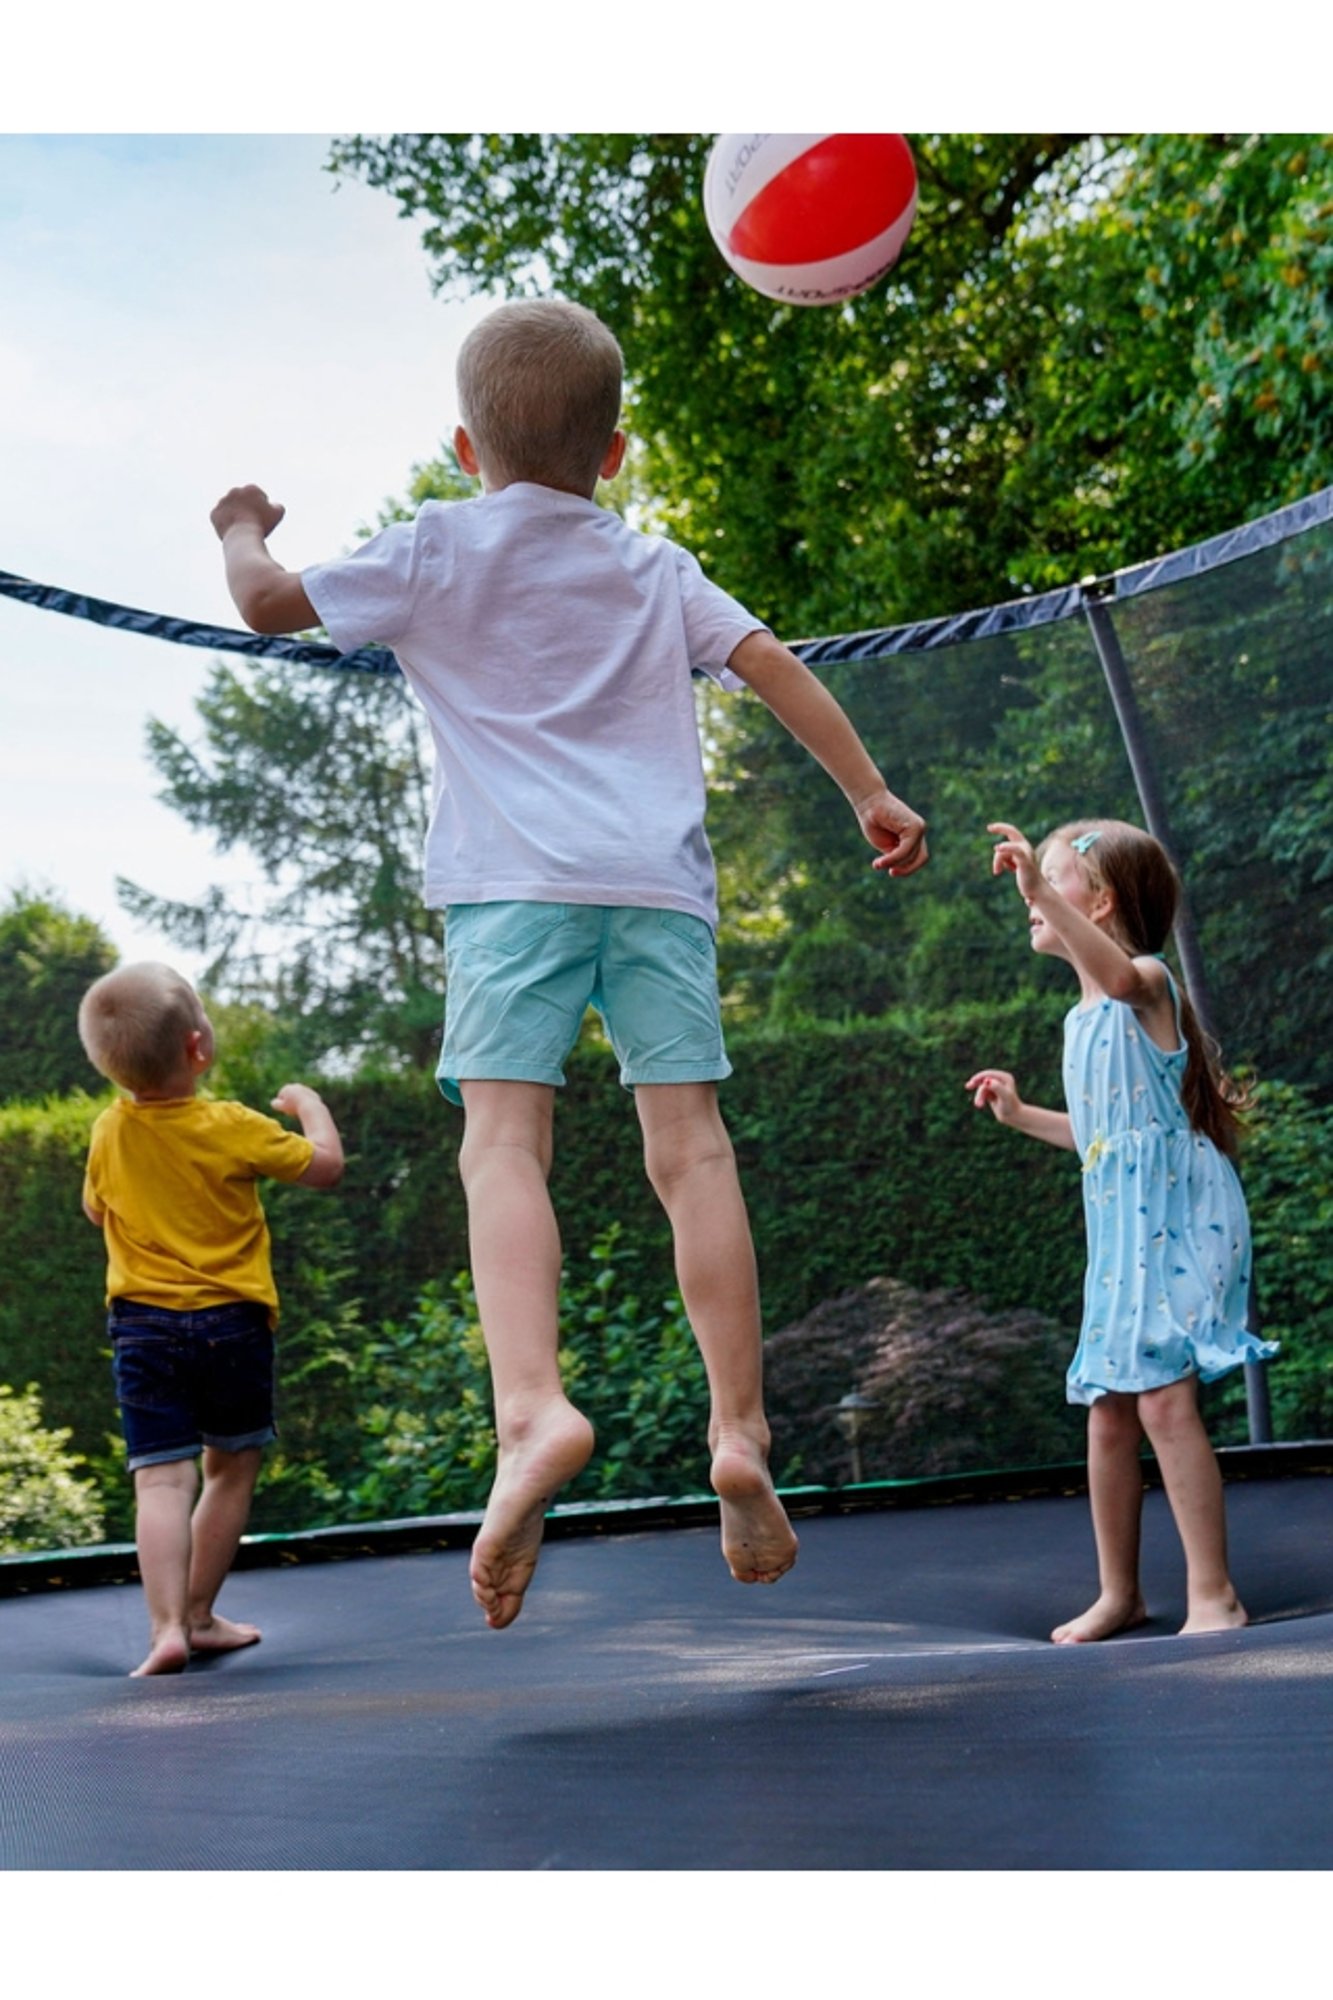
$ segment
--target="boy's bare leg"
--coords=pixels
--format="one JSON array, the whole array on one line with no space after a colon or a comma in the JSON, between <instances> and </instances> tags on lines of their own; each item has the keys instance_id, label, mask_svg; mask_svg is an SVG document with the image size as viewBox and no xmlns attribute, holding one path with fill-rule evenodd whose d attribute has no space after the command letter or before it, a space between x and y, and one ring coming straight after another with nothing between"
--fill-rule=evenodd
<instances>
[{"instance_id":1,"label":"boy's bare leg","mask_svg":"<svg viewBox=\"0 0 1333 2000\"><path fill-rule=\"evenodd\" d=\"M131 1677L180 1672L188 1663L187 1596L191 1548L191 1513L198 1484L194 1460L189 1458L138 1468L133 1475L136 1501L136 1540L140 1573L150 1618L150 1650Z\"/></svg>"},{"instance_id":2,"label":"boy's bare leg","mask_svg":"<svg viewBox=\"0 0 1333 2000\"><path fill-rule=\"evenodd\" d=\"M256 1643L262 1637L259 1628L217 1616L213 1603L228 1575L247 1522L262 1457L261 1447L249 1447L233 1452L205 1446L203 1465L203 1490L192 1517L192 1546L187 1605L189 1646L196 1652L226 1651Z\"/></svg>"},{"instance_id":3,"label":"boy's bare leg","mask_svg":"<svg viewBox=\"0 0 1333 2000\"><path fill-rule=\"evenodd\" d=\"M558 1306L561 1247L546 1180L551 1166L554 1092L550 1086L518 1082L464 1081L461 1086L467 1120L459 1164L467 1199L472 1272L492 1376L498 1451L496 1479L471 1553L472 1592L493 1629L515 1621L539 1559L545 1516L559 1489L585 1466L593 1446L592 1425L566 1398L558 1370Z\"/></svg>"},{"instance_id":4,"label":"boy's bare leg","mask_svg":"<svg viewBox=\"0 0 1333 2000\"><path fill-rule=\"evenodd\" d=\"M1192 1377L1145 1394L1139 1399L1142 1420L1159 1467L1185 1553L1187 1568L1187 1618L1180 1631L1185 1634L1236 1628L1249 1622L1228 1573L1223 1484L1219 1467L1199 1413L1196 1380Z\"/></svg>"},{"instance_id":5,"label":"boy's bare leg","mask_svg":"<svg viewBox=\"0 0 1333 2000\"><path fill-rule=\"evenodd\" d=\"M702 1355L710 1387L711 1482L720 1500L723 1553L735 1579L748 1583L775 1583L796 1561L798 1542L775 1490L768 1465L770 1434L763 1406L760 1302L752 1238L733 1151L711 1083L638 1086L636 1093L648 1174L672 1225L678 1283Z\"/></svg>"},{"instance_id":6,"label":"boy's bare leg","mask_svg":"<svg viewBox=\"0 0 1333 2000\"><path fill-rule=\"evenodd\" d=\"M1050 1635L1056 1644L1096 1641L1143 1623L1147 1616L1139 1585L1139 1561L1143 1476L1138 1454L1142 1429L1135 1396L1109 1393L1090 1405L1088 1420L1088 1476L1100 1582L1099 1598L1081 1615L1055 1628Z\"/></svg>"}]
</instances>

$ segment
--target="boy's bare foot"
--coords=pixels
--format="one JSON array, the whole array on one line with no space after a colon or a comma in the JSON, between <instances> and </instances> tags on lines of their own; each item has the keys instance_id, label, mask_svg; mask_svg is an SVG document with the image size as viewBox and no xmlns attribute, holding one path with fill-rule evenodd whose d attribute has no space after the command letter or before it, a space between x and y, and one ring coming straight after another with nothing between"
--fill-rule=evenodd
<instances>
[{"instance_id":1,"label":"boy's bare foot","mask_svg":"<svg viewBox=\"0 0 1333 2000\"><path fill-rule=\"evenodd\" d=\"M1241 1628L1248 1623L1248 1616L1232 1588L1212 1598L1201 1598L1191 1603L1186 1621L1179 1630L1182 1635Z\"/></svg>"},{"instance_id":2,"label":"boy's bare foot","mask_svg":"<svg viewBox=\"0 0 1333 2000\"><path fill-rule=\"evenodd\" d=\"M721 1436L714 1447L710 1478L720 1501L722 1551L734 1578L745 1583L774 1583L794 1565L799 1543L775 1490L764 1454L752 1439L732 1433Z\"/></svg>"},{"instance_id":3,"label":"boy's bare foot","mask_svg":"<svg viewBox=\"0 0 1333 2000\"><path fill-rule=\"evenodd\" d=\"M539 1558L545 1515L559 1489L585 1466L595 1442L592 1425L562 1397L555 1398L511 1434L510 1442L500 1450L496 1477L481 1526L472 1547L470 1574L473 1594L491 1628L502 1629L517 1619Z\"/></svg>"},{"instance_id":4,"label":"boy's bare foot","mask_svg":"<svg viewBox=\"0 0 1333 2000\"><path fill-rule=\"evenodd\" d=\"M213 1613L208 1618L191 1623L189 1634L189 1644L192 1651L204 1653L221 1652L241 1648L258 1643L262 1635L260 1629L253 1625L234 1622Z\"/></svg>"},{"instance_id":5,"label":"boy's bare foot","mask_svg":"<svg viewBox=\"0 0 1333 2000\"><path fill-rule=\"evenodd\" d=\"M169 1627L156 1637L145 1660L133 1671L130 1677L143 1677L181 1672L188 1664L189 1648L184 1629L180 1627Z\"/></svg>"},{"instance_id":6,"label":"boy's bare foot","mask_svg":"<svg viewBox=\"0 0 1333 2000\"><path fill-rule=\"evenodd\" d=\"M1146 1622L1147 1614L1142 1597L1138 1595L1126 1596L1104 1593L1082 1615L1055 1628L1050 1635L1055 1644L1091 1642L1107 1638L1121 1631L1131 1629Z\"/></svg>"}]
</instances>

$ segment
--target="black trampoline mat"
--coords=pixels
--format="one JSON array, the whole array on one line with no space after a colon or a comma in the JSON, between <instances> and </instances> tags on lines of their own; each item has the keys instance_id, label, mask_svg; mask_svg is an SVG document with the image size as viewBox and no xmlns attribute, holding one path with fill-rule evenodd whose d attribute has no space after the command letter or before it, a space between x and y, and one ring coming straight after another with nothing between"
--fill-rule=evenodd
<instances>
[{"instance_id":1,"label":"black trampoline mat","mask_svg":"<svg viewBox=\"0 0 1333 2000\"><path fill-rule=\"evenodd\" d=\"M1150 1625L1102 1645L1053 1648L1044 1635L1095 1594L1087 1498L1058 1497L867 1512L802 1520L799 1565L772 1589L732 1583L710 1527L552 1539L519 1623L491 1633L470 1599L465 1549L242 1571L227 1582L219 1608L263 1626L263 1644L156 1681L127 1678L145 1648L144 1601L136 1584L45 1592L0 1601L0 1866L9 1870L1325 1870L1333 1857L1333 1478L1243 1481L1227 1489L1233 1575L1253 1621L1244 1631L1183 1639L1183 1561L1162 1493L1147 1494L1143 1552Z\"/></svg>"}]
</instances>

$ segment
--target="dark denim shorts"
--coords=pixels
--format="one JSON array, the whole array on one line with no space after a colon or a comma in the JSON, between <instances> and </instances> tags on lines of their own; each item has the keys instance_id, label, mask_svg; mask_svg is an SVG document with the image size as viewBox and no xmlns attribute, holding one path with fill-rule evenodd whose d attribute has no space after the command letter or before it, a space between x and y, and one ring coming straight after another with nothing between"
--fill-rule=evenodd
<instances>
[{"instance_id":1,"label":"dark denim shorts","mask_svg":"<svg viewBox=\"0 0 1333 2000\"><path fill-rule=\"evenodd\" d=\"M178 1311L117 1298L108 1312L108 1331L112 1340L114 1381L131 1472L140 1467L198 1456L204 1446L233 1451L266 1444L274 1440L274 1341L265 1304L243 1300L190 1311Z\"/></svg>"}]
</instances>

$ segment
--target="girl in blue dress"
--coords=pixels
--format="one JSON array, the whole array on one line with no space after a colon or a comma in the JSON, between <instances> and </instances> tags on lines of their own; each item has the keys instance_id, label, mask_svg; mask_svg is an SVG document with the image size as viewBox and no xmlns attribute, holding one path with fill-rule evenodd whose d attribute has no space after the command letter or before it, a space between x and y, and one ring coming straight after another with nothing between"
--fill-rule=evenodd
<instances>
[{"instance_id":1,"label":"girl in blue dress","mask_svg":"<svg viewBox=\"0 0 1333 2000\"><path fill-rule=\"evenodd\" d=\"M1057 1644L1101 1639L1143 1622L1147 1616L1138 1579L1143 1481L1139 1455L1145 1433L1156 1458L1186 1555L1188 1633L1242 1626L1247 1620L1228 1573L1222 1477L1198 1410L1197 1385L1278 1350L1246 1327L1251 1255L1248 1217L1233 1161L1239 1134L1237 1102L1187 999L1161 959L1179 900L1179 879L1161 843L1136 827L1113 820L1082 820L1057 828L1035 851L1014 825L994 823L993 873L1011 872L1027 907L1032 949L1070 962L1080 981L1081 999L1066 1017L1064 1047L1065 1112L1028 1105L1005 1070L980 1069L965 1086L1002 1124L1080 1154L1088 1252L1081 1337L1067 1376L1067 1399L1088 1406L1088 1472L1100 1581L1096 1602L1050 1635Z\"/></svg>"}]
</instances>

